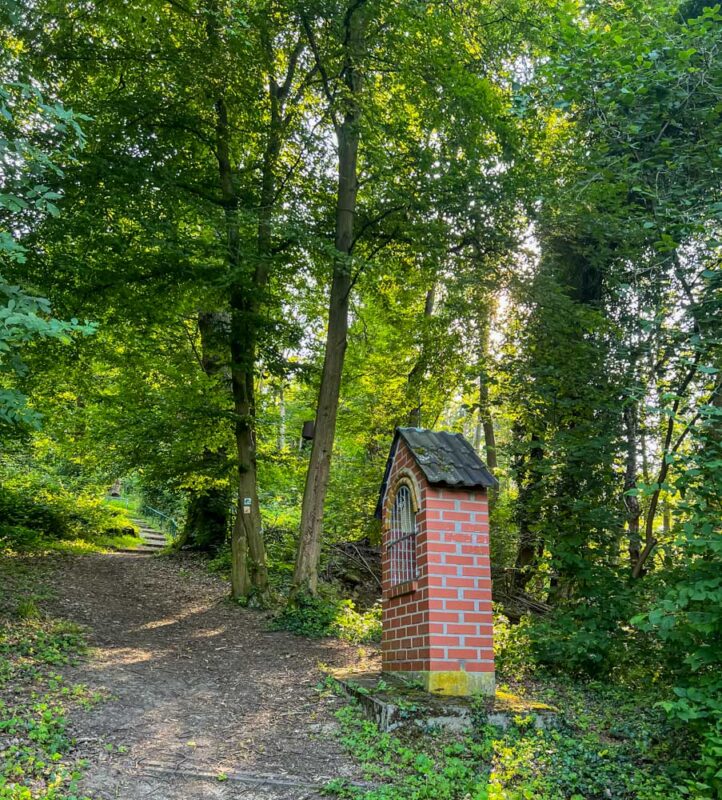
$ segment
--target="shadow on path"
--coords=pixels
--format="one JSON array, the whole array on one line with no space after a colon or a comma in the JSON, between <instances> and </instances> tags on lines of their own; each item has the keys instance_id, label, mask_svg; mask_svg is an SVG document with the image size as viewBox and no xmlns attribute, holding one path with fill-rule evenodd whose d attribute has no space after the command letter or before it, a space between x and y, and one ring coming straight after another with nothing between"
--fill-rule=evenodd
<instances>
[{"instance_id":1,"label":"shadow on path","mask_svg":"<svg viewBox=\"0 0 722 800\"><path fill-rule=\"evenodd\" d=\"M333 778L359 779L358 771L334 739L336 698L321 698L314 688L320 679L319 662L339 667L353 663L355 649L337 642L312 641L284 633L268 632L262 615L226 602L227 586L191 560L128 554L112 554L63 558L56 576L54 612L86 626L92 651L89 660L69 670L68 679L109 690L113 698L90 711L77 713L72 721L78 740L92 762L81 789L94 798L177 800L209 798L276 798L285 800L318 797L316 787Z\"/></svg>"}]
</instances>

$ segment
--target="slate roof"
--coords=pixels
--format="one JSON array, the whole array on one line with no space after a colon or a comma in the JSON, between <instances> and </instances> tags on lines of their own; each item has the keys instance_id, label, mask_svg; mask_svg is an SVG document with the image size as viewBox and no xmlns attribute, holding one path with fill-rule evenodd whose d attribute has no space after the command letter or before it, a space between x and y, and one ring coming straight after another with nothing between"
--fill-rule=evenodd
<instances>
[{"instance_id":1,"label":"slate roof","mask_svg":"<svg viewBox=\"0 0 722 800\"><path fill-rule=\"evenodd\" d=\"M397 428L387 463L375 515L379 518L391 468L400 439L404 440L419 467L430 485L472 489L498 487L498 483L468 441L460 434L416 428Z\"/></svg>"}]
</instances>

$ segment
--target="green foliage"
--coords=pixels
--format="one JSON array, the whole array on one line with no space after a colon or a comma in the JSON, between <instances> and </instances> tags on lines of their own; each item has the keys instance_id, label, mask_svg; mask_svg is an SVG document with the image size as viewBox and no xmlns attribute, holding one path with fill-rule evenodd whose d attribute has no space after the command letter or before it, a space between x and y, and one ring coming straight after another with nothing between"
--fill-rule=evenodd
<instances>
[{"instance_id":1,"label":"green foliage","mask_svg":"<svg viewBox=\"0 0 722 800\"><path fill-rule=\"evenodd\" d=\"M494 616L494 634L493 638L495 666L498 675L507 681L522 681L535 666L532 651L532 644L530 636L531 619L527 616L522 618L518 624L512 624L508 618L497 610Z\"/></svg>"},{"instance_id":2,"label":"green foliage","mask_svg":"<svg viewBox=\"0 0 722 800\"><path fill-rule=\"evenodd\" d=\"M332 590L328 590L324 595L317 597L306 595L299 595L282 609L272 622L272 628L277 630L284 629L300 635L316 638L332 636L354 643L376 642L380 640L381 632L381 606L377 605L365 612L358 611L352 601L339 599Z\"/></svg>"},{"instance_id":3,"label":"green foliage","mask_svg":"<svg viewBox=\"0 0 722 800\"><path fill-rule=\"evenodd\" d=\"M694 448L683 460L683 470L678 480L678 489L683 493L686 518L679 532L679 545L686 557L684 568L677 571L673 583L654 608L633 620L641 627L659 637L663 644L662 656L674 661L676 669L674 694L659 704L674 718L681 720L702 736L702 755L703 773L699 780L691 783L691 788L702 796L722 796L722 639L722 578L719 573L722 560L721 500L722 496L722 408L718 398L716 403L702 408L702 421L694 436Z\"/></svg>"},{"instance_id":4,"label":"green foliage","mask_svg":"<svg viewBox=\"0 0 722 800\"><path fill-rule=\"evenodd\" d=\"M622 662L625 666L629 647L636 657L643 658L643 646L633 647L632 634L623 628L624 611L631 607L625 604L620 615L620 609L608 609L608 614L602 614L594 603L583 603L571 608L556 610L548 616L529 624L527 635L535 661L542 665L573 675L588 675L595 676L612 674L619 661L621 651Z\"/></svg>"},{"instance_id":5,"label":"green foliage","mask_svg":"<svg viewBox=\"0 0 722 800\"><path fill-rule=\"evenodd\" d=\"M356 706L346 706L337 714L342 726L341 741L362 763L366 778L379 783L378 789L364 789L338 784L326 788L337 796L379 800L407 800L417 798L508 800L601 800L610 797L620 800L654 800L659 797L680 799L688 795L687 782L689 775L687 755L676 733L665 724L663 715L652 709L639 709L639 696L622 689L612 690L600 684L580 685L569 682L546 685L547 698L560 705L562 718L558 728L536 730L530 718L520 714L506 731L479 722L473 734L462 738L446 734L380 733L374 723L364 720ZM535 692L545 684L535 684Z\"/></svg>"},{"instance_id":6,"label":"green foliage","mask_svg":"<svg viewBox=\"0 0 722 800\"><path fill-rule=\"evenodd\" d=\"M100 694L90 692L86 686L68 684L58 672L59 668L78 659L85 651L83 632L79 627L70 623L49 618L40 612L33 598L21 595L17 599L15 616L0 615L0 745L3 751L0 766L0 799L7 800L79 800L77 786L85 765L73 753L73 742L68 731L68 713L75 708L90 708L102 699ZM7 560L0 572L0 579L14 592L30 586L37 592L41 590L43 579L36 568L26 573L15 567L13 560Z\"/></svg>"},{"instance_id":7,"label":"green foliage","mask_svg":"<svg viewBox=\"0 0 722 800\"><path fill-rule=\"evenodd\" d=\"M484 800L488 797L486 776L492 743L483 737L479 742L469 739L464 742L444 741L434 737L414 743L407 742L392 734L380 733L374 723L364 719L355 707L347 706L336 713L342 727L341 742L362 764L366 778L381 782L380 788L368 790L347 786L327 785L327 791L341 797L369 800L404 800L411 797L420 800L459 800L465 798Z\"/></svg>"},{"instance_id":8,"label":"green foliage","mask_svg":"<svg viewBox=\"0 0 722 800\"><path fill-rule=\"evenodd\" d=\"M81 540L102 546L128 535L128 531L132 526L123 512L110 508L94 493L81 494L64 488L61 484L49 485L44 481L42 485L28 481L27 475L23 485L8 485L0 487L0 550L26 550L43 549L60 540Z\"/></svg>"},{"instance_id":9,"label":"green foliage","mask_svg":"<svg viewBox=\"0 0 722 800\"><path fill-rule=\"evenodd\" d=\"M26 425L38 427L40 416L28 406L26 397L15 385L16 381L25 377L29 370L22 356L30 345L40 340L58 340L69 345L74 334L89 334L94 332L94 326L88 323L80 324L77 319L62 321L52 316L50 302L45 298L33 296L19 286L8 284L2 276L9 264L25 264L28 250L18 241L18 234L46 214L57 215L59 211L55 203L61 196L44 182L51 176L55 179L63 175L59 163L67 146L82 145L84 140L77 116L58 103L47 102L36 87L5 79L0 85L0 160L3 164L3 190L0 194L0 430Z\"/></svg>"}]
</instances>

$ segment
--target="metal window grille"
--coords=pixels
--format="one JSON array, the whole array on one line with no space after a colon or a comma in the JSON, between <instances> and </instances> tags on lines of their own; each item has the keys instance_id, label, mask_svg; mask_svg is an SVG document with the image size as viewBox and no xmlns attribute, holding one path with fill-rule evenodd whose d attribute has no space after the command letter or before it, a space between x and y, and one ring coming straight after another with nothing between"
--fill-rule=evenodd
<instances>
[{"instance_id":1,"label":"metal window grille","mask_svg":"<svg viewBox=\"0 0 722 800\"><path fill-rule=\"evenodd\" d=\"M411 491L408 486L403 485L398 488L392 508L388 542L391 576L391 585L397 585L417 579L416 550L416 540L417 526Z\"/></svg>"}]
</instances>

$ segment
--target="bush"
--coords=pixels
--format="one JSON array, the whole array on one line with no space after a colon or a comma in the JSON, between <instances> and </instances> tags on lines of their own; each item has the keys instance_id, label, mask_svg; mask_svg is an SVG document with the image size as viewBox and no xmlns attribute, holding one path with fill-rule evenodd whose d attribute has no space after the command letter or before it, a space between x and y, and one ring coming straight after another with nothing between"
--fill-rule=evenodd
<instances>
[{"instance_id":1,"label":"bush","mask_svg":"<svg viewBox=\"0 0 722 800\"><path fill-rule=\"evenodd\" d=\"M533 621L528 617L524 617L518 624L513 625L507 617L500 613L496 613L494 619L494 647L495 665L499 676L505 680L522 681L533 668L533 660L531 652L530 627Z\"/></svg>"},{"instance_id":2,"label":"bush","mask_svg":"<svg viewBox=\"0 0 722 800\"><path fill-rule=\"evenodd\" d=\"M75 495L59 486L51 487L46 486L38 487L25 486L14 488L0 487L0 549L31 549L48 540L73 539L87 539L99 536L120 536L128 526L128 521L122 512L107 507L102 499L87 494Z\"/></svg>"},{"instance_id":3,"label":"bush","mask_svg":"<svg viewBox=\"0 0 722 800\"><path fill-rule=\"evenodd\" d=\"M363 643L381 640L381 608L379 603L366 612L357 611L352 600L337 598L331 591L327 590L324 596L299 595L293 602L288 604L274 619L271 628L278 630L288 630L294 633L312 638L335 637L354 643Z\"/></svg>"},{"instance_id":4,"label":"bush","mask_svg":"<svg viewBox=\"0 0 722 800\"><path fill-rule=\"evenodd\" d=\"M672 662L660 661L660 646L653 636L629 624L634 609L643 603L644 599L640 592L634 593L630 590L609 595L605 597L590 595L569 606L557 608L547 615L530 619L527 633L532 660L550 669L572 675L594 677L615 676L627 684L648 683L650 674L655 676L655 682L668 681ZM644 588L651 590L652 582L647 582Z\"/></svg>"}]
</instances>

